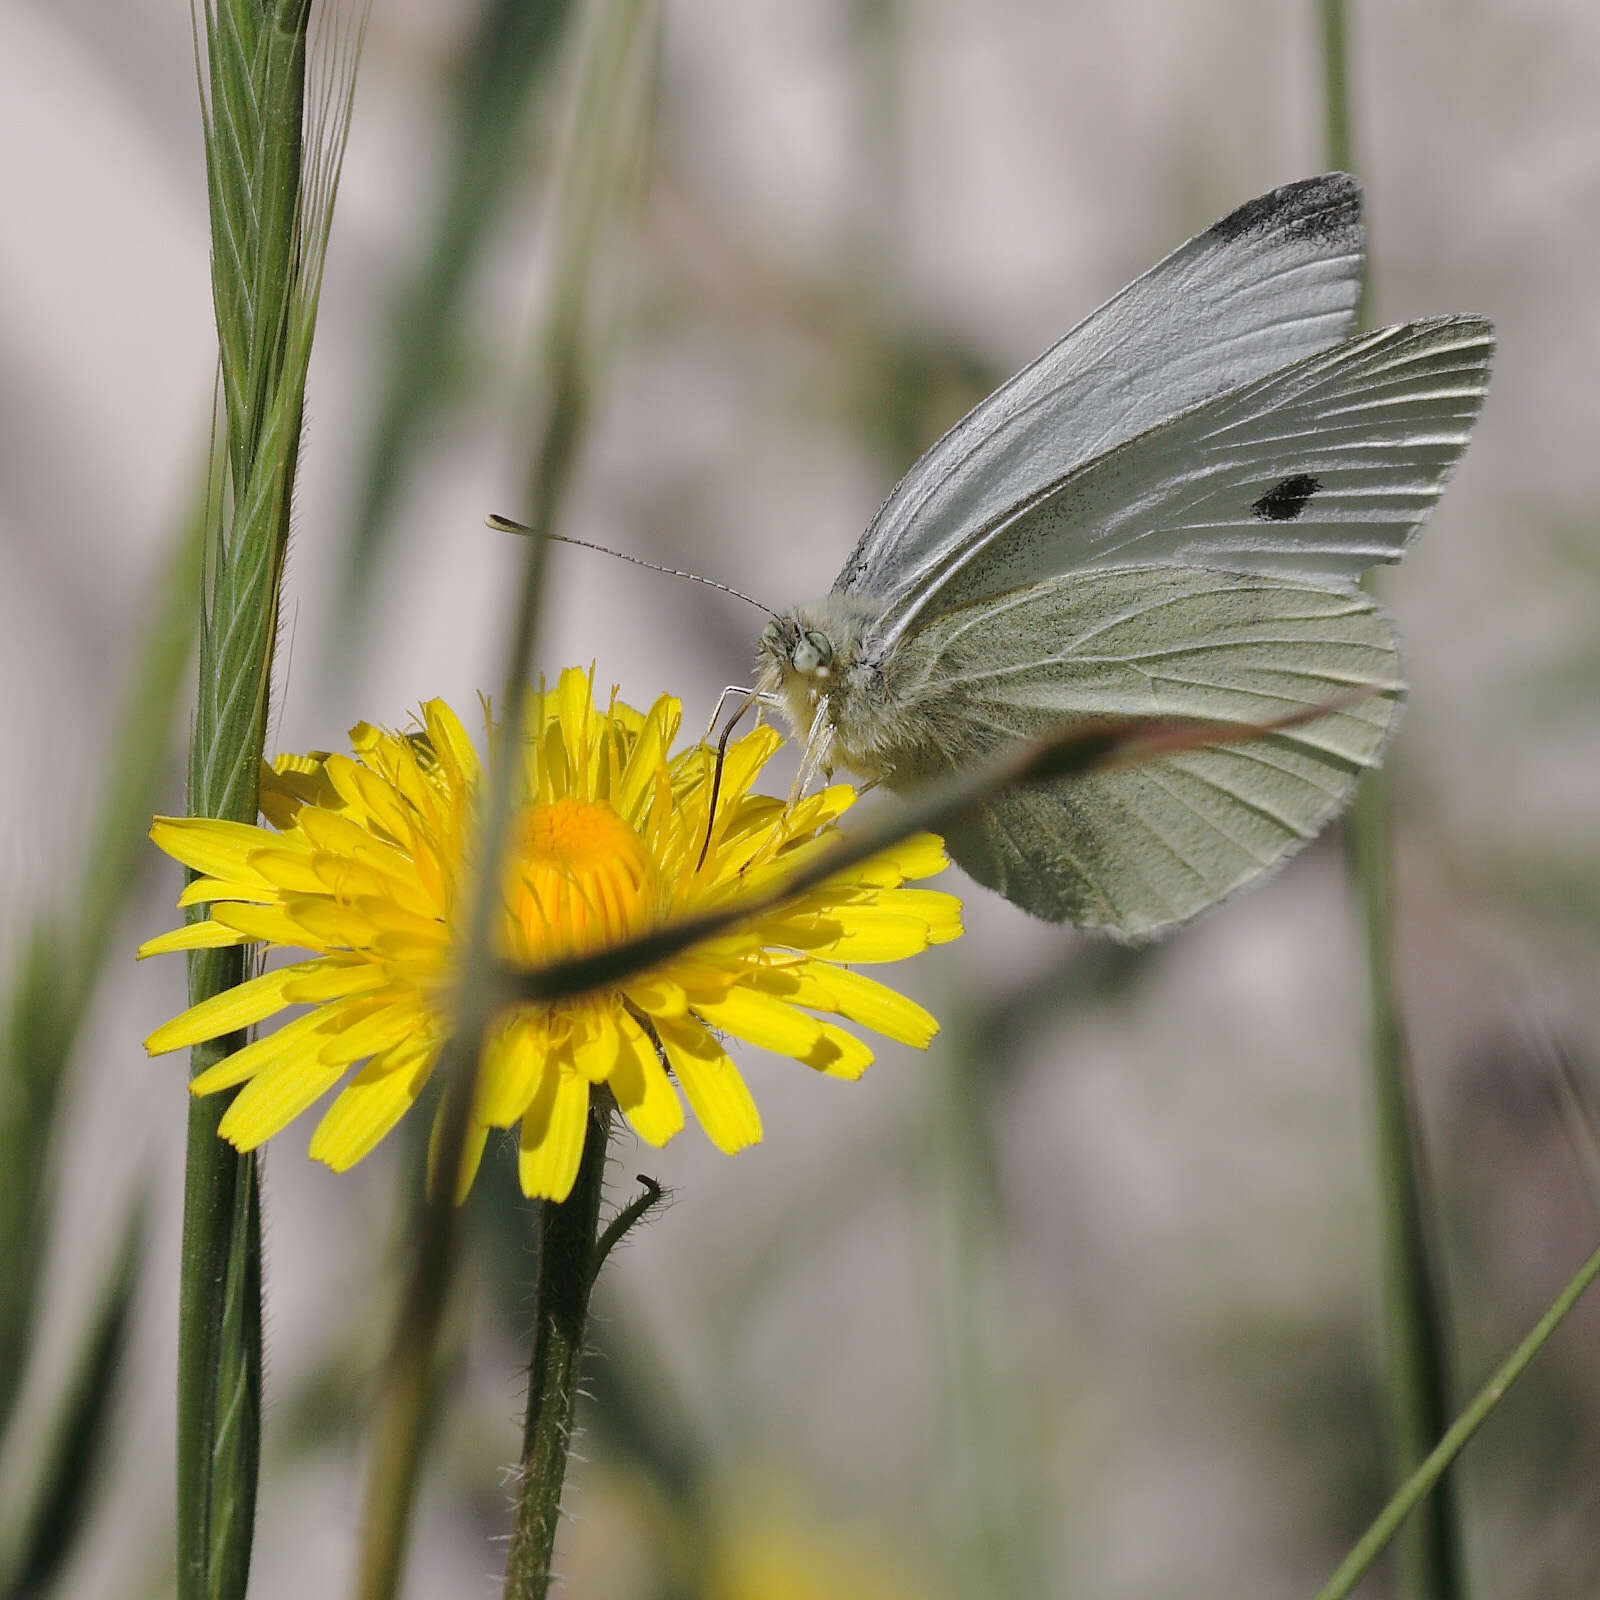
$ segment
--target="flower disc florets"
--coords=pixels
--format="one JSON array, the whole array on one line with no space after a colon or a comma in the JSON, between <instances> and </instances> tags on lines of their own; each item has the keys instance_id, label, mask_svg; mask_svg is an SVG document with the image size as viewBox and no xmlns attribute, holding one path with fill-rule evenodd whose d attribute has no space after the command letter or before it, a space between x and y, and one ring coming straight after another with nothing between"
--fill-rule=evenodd
<instances>
[{"instance_id":1,"label":"flower disc florets","mask_svg":"<svg viewBox=\"0 0 1600 1600\"><path fill-rule=\"evenodd\" d=\"M242 1150L257 1147L353 1071L312 1135L311 1154L342 1171L367 1154L417 1098L448 1035L472 876L480 778L478 759L454 712L437 699L422 707L420 730L400 735L361 724L351 732L353 754L279 758L262 776L262 827L200 819L156 818L151 838L198 874L179 904L209 906L209 916L145 944L139 954L230 945L293 946L311 957L260 975L183 1013L146 1040L152 1054L237 1032L291 1005L311 1008L203 1070L190 1086L199 1095L244 1085L222 1119L221 1133ZM903 886L946 865L941 842L921 834L795 901L604 992L550 1005L520 1004L498 1018L484 1045L459 1193L467 1190L490 1128L520 1125L519 1176L528 1195L564 1199L575 1179L593 1086L605 1084L639 1138L660 1146L683 1126L682 1094L717 1148L731 1153L760 1138L760 1116L720 1037L725 1034L791 1056L832 1077L858 1078L873 1052L835 1017L923 1047L938 1026L923 1008L844 964L893 961L960 934L959 907L953 895ZM711 821L712 757L703 745L669 756L681 708L664 696L644 715L615 700L598 708L588 675L574 669L534 695L521 747L519 804L506 850L494 940L498 957L527 966L591 951L774 886L828 842L855 792L840 784L789 805L750 790L781 740L760 728L730 745Z\"/></svg>"}]
</instances>

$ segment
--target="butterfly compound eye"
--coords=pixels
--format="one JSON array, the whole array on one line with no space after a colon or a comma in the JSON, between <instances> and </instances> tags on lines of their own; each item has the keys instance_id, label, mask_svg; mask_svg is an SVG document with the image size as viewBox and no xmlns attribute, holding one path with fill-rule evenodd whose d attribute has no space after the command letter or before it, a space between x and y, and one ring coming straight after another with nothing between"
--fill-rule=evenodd
<instances>
[{"instance_id":1,"label":"butterfly compound eye","mask_svg":"<svg viewBox=\"0 0 1600 1600\"><path fill-rule=\"evenodd\" d=\"M808 631L797 641L792 654L792 662L796 671L809 675L831 664L833 657L833 649L827 637L816 631Z\"/></svg>"}]
</instances>

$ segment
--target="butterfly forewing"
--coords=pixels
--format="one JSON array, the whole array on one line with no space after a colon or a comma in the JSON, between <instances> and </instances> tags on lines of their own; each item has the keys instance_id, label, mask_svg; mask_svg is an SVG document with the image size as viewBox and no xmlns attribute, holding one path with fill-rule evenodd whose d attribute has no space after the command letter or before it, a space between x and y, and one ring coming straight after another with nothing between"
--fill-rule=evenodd
<instances>
[{"instance_id":1,"label":"butterfly forewing","mask_svg":"<svg viewBox=\"0 0 1600 1600\"><path fill-rule=\"evenodd\" d=\"M1338 341L1351 330L1358 293L1363 241L1359 184L1344 174L1331 174L1285 186L1246 205L1194 238L1118 294L973 410L917 462L891 493L838 578L835 591L882 596L892 610L920 592L951 552L1049 483L1212 395L1234 389Z\"/></svg>"},{"instance_id":2,"label":"butterfly forewing","mask_svg":"<svg viewBox=\"0 0 1600 1600\"><path fill-rule=\"evenodd\" d=\"M1213 398L1081 467L1057 485L1042 487L1004 519L968 539L905 607L884 619L879 635L883 648L930 616L1076 568L1166 561L1258 572L1292 572L1335 583L1352 582L1374 562L1396 560L1436 500L1481 408L1493 346L1492 330L1481 318L1459 317L1407 324L1343 342L1244 387Z\"/></svg>"}]
</instances>

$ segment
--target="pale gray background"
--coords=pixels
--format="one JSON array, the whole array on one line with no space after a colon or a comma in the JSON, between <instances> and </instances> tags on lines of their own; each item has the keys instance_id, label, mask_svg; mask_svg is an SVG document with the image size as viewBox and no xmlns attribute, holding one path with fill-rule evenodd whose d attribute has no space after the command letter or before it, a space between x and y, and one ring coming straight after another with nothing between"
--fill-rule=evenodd
<instances>
[{"instance_id":1,"label":"pale gray background","mask_svg":"<svg viewBox=\"0 0 1600 1600\"><path fill-rule=\"evenodd\" d=\"M847 3L668 3L655 181L639 227L620 242L619 325L567 529L791 602L821 592L899 469L862 441L858 325L938 335L1008 372L1193 230L1250 195L1320 168L1321 100L1309 4L903 4L894 110ZM1354 7L1359 151L1370 188L1380 318L1475 310L1497 321L1501 348L1483 424L1441 510L1387 589L1407 643L1413 699L1397 748L1400 970L1447 1222L1464 1371L1475 1383L1591 1247L1594 1209L1549 1109L1545 1041L1595 1055L1600 884L1596 699L1600 176L1600 15L1579 0ZM996 1313L1050 1592L1123 1597L1310 1592L1374 1502L1341 1476L1372 1457L1373 1256L1360 948L1339 852L1325 841L1276 879L1166 944L1128 995L1082 1002L1040 1031L992 1105L1006 1205ZM178 0L13 0L0 11L0 670L10 690L1 820L7 953L30 912L69 886L136 634L204 445L213 358L204 191L186 9ZM938 1382L939 1213L913 1159L929 1147L937 1064L891 1046L855 1088L745 1051L768 1140L730 1163L691 1128L659 1159L623 1148L619 1180L644 1163L678 1198L611 1269L606 1326L641 1338L710 1446L727 1518L776 1502L806 1541L825 1528L901 1570L906 1594L936 1592L947 1506L963 1471L942 1446ZM503 425L544 258L540 211L554 110L531 129L524 193L472 301L479 378L416 467L369 650L351 675L325 675L333 591L392 293L415 253L443 151L439 114L468 7L377 0L328 268L291 565L277 747L333 746L357 717L397 723L426 695L468 711L495 679L515 550L480 527L487 509L514 511L520 452ZM160 1593L171 1506L174 1303L185 1094L180 1060L146 1061L137 1041L183 1003L180 964L124 962L104 990L72 1084L39 1411L138 1175L155 1181L155 1238L105 1516L69 1591L90 1598ZM392 1291L393 1153L339 1179L304 1160L309 1118L277 1140L268 1163L269 1407L255 1593L315 1597L346 1590L366 1442L358 1430L301 1447L303 1386L338 1353L359 1374L380 1348ZM1594 1593L1600 1456L1591 1308L1470 1456L1466 1490L1481 1594L1528 1597ZM745 674L758 617L710 593L566 551L554 559L544 666L591 661L638 704L669 687L702 719L718 687ZM505 1499L495 1471L516 1454L518 1358L480 1307L414 1543L409 1595L495 1594ZM896 975L948 1018L1033 969L1053 973L1085 942L972 889L965 941ZM631 1596L652 1557L650 1499L595 1441L562 1560L572 1596ZM177 869L156 862L123 946L170 924Z\"/></svg>"}]
</instances>

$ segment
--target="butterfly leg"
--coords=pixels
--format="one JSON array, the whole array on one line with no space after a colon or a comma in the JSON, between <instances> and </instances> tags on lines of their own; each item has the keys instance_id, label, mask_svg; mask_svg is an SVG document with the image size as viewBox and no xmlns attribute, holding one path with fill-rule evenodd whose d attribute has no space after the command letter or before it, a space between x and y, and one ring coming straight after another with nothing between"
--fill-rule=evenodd
<instances>
[{"instance_id":1,"label":"butterfly leg","mask_svg":"<svg viewBox=\"0 0 1600 1600\"><path fill-rule=\"evenodd\" d=\"M789 803L794 804L819 774L831 775L833 734L832 727L828 719L828 695L823 695L818 700L807 738L805 752L790 792Z\"/></svg>"},{"instance_id":2,"label":"butterfly leg","mask_svg":"<svg viewBox=\"0 0 1600 1600\"><path fill-rule=\"evenodd\" d=\"M735 722L744 715L750 704L759 698L756 691L746 686L730 685L724 687L720 693L716 702L701 742L708 743L711 739L723 712L724 707L731 698L742 697L746 703L740 707L734 718Z\"/></svg>"}]
</instances>

